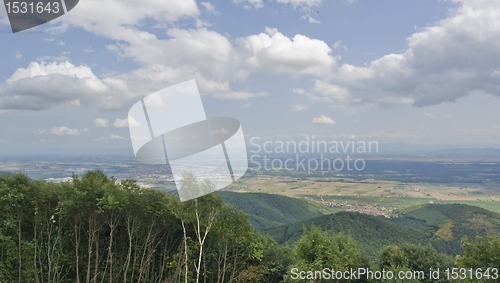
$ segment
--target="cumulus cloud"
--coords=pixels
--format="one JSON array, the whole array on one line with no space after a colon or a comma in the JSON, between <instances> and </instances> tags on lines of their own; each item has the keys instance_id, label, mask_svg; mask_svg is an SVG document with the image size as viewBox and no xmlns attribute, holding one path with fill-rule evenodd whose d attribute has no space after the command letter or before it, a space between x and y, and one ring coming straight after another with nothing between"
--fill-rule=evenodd
<instances>
[{"instance_id":1,"label":"cumulus cloud","mask_svg":"<svg viewBox=\"0 0 500 283\"><path fill-rule=\"evenodd\" d=\"M113 78L126 82L129 97L137 97L148 89L147 83L153 81L150 88L163 87L194 78L199 82L201 93L230 92L230 81L243 80L249 75L248 65L244 63L248 54L252 57L248 61L250 65L260 70L298 74L315 74L322 73L334 62L334 58L329 56L330 48L322 41L308 38L302 35L298 35L291 39L284 36L276 31L271 38L268 33L242 39L247 47L252 47L253 54L239 45L235 47L227 37L203 27L191 29L170 28L173 23L181 19L190 19L199 20L200 12L195 0L173 0L167 5L160 1L147 1L138 6L134 0L108 0L106 1L84 1L78 4L78 9L72 10L72 17L61 17L51 22L58 25L57 30L62 31L72 26L80 27L97 35L119 42L106 47L110 50L117 52L119 57L130 58L141 65L140 69ZM160 27L168 27L165 39L160 39L154 34L141 29L144 19L152 19ZM320 0L288 0L280 2L295 7L310 7L320 5ZM263 0L234 0L235 3L245 3L255 8L263 7ZM199 4L210 12L216 12L213 3L205 1ZM114 11L111 15L108 11Z\"/></svg>"},{"instance_id":2,"label":"cumulus cloud","mask_svg":"<svg viewBox=\"0 0 500 283\"><path fill-rule=\"evenodd\" d=\"M212 14L218 15L219 13L215 10L215 6L212 3L208 2L201 2L200 4L209 12L214 13Z\"/></svg>"},{"instance_id":3,"label":"cumulus cloud","mask_svg":"<svg viewBox=\"0 0 500 283\"><path fill-rule=\"evenodd\" d=\"M98 118L94 120L94 125L97 127L107 127L108 125L109 120L100 118Z\"/></svg>"},{"instance_id":4,"label":"cumulus cloud","mask_svg":"<svg viewBox=\"0 0 500 283\"><path fill-rule=\"evenodd\" d=\"M244 9L256 8L256 9L264 7L263 6L263 1L261 0L233 0L234 3L245 3L244 7L246 8Z\"/></svg>"},{"instance_id":5,"label":"cumulus cloud","mask_svg":"<svg viewBox=\"0 0 500 283\"><path fill-rule=\"evenodd\" d=\"M142 1L141 5L137 5L137 1L129 0L109 0L105 1L80 1L77 9L71 10L71 17L62 17L54 21L61 23L59 30L67 28L71 26L79 26L90 32L115 40L123 40L127 42L132 42L155 37L153 34L137 29L142 21L148 18L155 20L160 24L171 23L184 18L196 18L199 14L198 6L194 0L170 0L167 5L161 1Z\"/></svg>"},{"instance_id":6,"label":"cumulus cloud","mask_svg":"<svg viewBox=\"0 0 500 283\"><path fill-rule=\"evenodd\" d=\"M251 52L251 56L246 60L247 64L264 72L287 73L294 75L324 75L328 73L335 64L337 59L330 55L331 49L324 41L313 39L303 35L297 34L291 39L274 29L266 28L266 33L261 33L258 35L252 35L241 39L241 45Z\"/></svg>"},{"instance_id":7,"label":"cumulus cloud","mask_svg":"<svg viewBox=\"0 0 500 283\"><path fill-rule=\"evenodd\" d=\"M293 106L293 110L296 112L301 112L305 111L309 109L309 106L304 104L297 103Z\"/></svg>"},{"instance_id":8,"label":"cumulus cloud","mask_svg":"<svg viewBox=\"0 0 500 283\"><path fill-rule=\"evenodd\" d=\"M320 6L323 1L324 0L277 0L278 3L289 4L293 7L295 8L299 6L308 7Z\"/></svg>"},{"instance_id":9,"label":"cumulus cloud","mask_svg":"<svg viewBox=\"0 0 500 283\"><path fill-rule=\"evenodd\" d=\"M312 92L313 97L323 101L330 102L343 102L347 101L347 97L349 96L349 90L343 87L319 80L316 80Z\"/></svg>"},{"instance_id":10,"label":"cumulus cloud","mask_svg":"<svg viewBox=\"0 0 500 283\"><path fill-rule=\"evenodd\" d=\"M45 134L60 135L58 136L67 135L80 135L84 132L88 131L87 127L81 130L77 129L72 129L65 126L60 126L62 127L56 127L49 129L43 129L35 131L34 130L34 134L40 135Z\"/></svg>"},{"instance_id":11,"label":"cumulus cloud","mask_svg":"<svg viewBox=\"0 0 500 283\"><path fill-rule=\"evenodd\" d=\"M318 124L336 124L336 122L329 117L324 115L321 115L321 116L317 118L313 118L312 122Z\"/></svg>"},{"instance_id":12,"label":"cumulus cloud","mask_svg":"<svg viewBox=\"0 0 500 283\"><path fill-rule=\"evenodd\" d=\"M16 51L14 55L16 59L21 59L23 56L21 52L20 51Z\"/></svg>"},{"instance_id":13,"label":"cumulus cloud","mask_svg":"<svg viewBox=\"0 0 500 283\"><path fill-rule=\"evenodd\" d=\"M491 0L474 1L470 0L453 0L459 5L449 13L448 17L420 30L408 38L408 48L405 52L397 54L389 54L377 59L362 67L345 64L330 74L327 78L316 83L311 93L315 98L347 101L353 103L374 104L386 106L405 104L412 104L416 106L425 106L442 103L446 101L453 102L458 98L474 93L484 93L500 96L500 80L496 75L500 69L500 6L497 1Z\"/></svg>"},{"instance_id":14,"label":"cumulus cloud","mask_svg":"<svg viewBox=\"0 0 500 283\"><path fill-rule=\"evenodd\" d=\"M195 78L201 94L212 94L216 92L225 92L230 91L230 81L246 79L248 72L240 66L240 56L231 42L223 35L205 28L195 29L180 29L175 28L167 30L168 39L147 39L126 45L107 46L115 51L122 57L128 57L141 64L141 68L113 77L116 79L125 82L130 97L140 97L146 92L152 91Z\"/></svg>"},{"instance_id":15,"label":"cumulus cloud","mask_svg":"<svg viewBox=\"0 0 500 283\"><path fill-rule=\"evenodd\" d=\"M339 41L335 42L332 46L333 49L344 48L342 49L347 50L347 48L345 44L344 45L340 39Z\"/></svg>"},{"instance_id":16,"label":"cumulus cloud","mask_svg":"<svg viewBox=\"0 0 500 283\"><path fill-rule=\"evenodd\" d=\"M146 66L151 67L160 65L169 66L176 66L186 69L194 69L209 79L213 79L219 77L226 77L236 75L234 66L238 63L238 57L231 42L224 36L214 31L209 30L205 28L197 29L180 29L174 28L168 30L167 34L170 38L165 40L149 39L145 39L140 42L129 45L118 49L122 56L130 57ZM164 51L169 49L169 53Z\"/></svg>"},{"instance_id":17,"label":"cumulus cloud","mask_svg":"<svg viewBox=\"0 0 500 283\"><path fill-rule=\"evenodd\" d=\"M75 25L97 35L116 41L116 44L106 45L107 49L116 52L119 58L129 58L140 65L138 69L114 76L96 79L109 89L101 93L106 93L99 103L101 108L119 108L120 99L136 99L145 93L156 90L191 79L196 79L201 94L210 94L223 99L246 99L257 96L243 93L233 93L230 84L235 81L243 81L253 72L289 73L295 76L325 74L337 60L329 54L331 50L323 41L298 35L290 39L274 29L266 29L267 34L255 35L231 41L225 36L200 25L195 29L174 28L173 23L181 19L192 19L198 22L200 12L195 0L173 0L166 6L162 2L148 1L138 6L134 0L110 0L105 2L97 1L83 1L72 13L72 17L61 17L51 22L59 33ZM141 28L146 18L156 21L156 27L167 28L166 32L167 38L161 38ZM317 1L294 1L282 2L296 7L301 6L307 7L316 5ZM91 98L73 99L75 104L96 103L92 93L87 93ZM214 4L202 1L199 5L208 11L215 12ZM262 0L237 1L244 2L257 8L262 6ZM40 109L45 109L51 105L33 103L30 109L40 105ZM2 102L0 107L12 107L12 102ZM91 47L84 51L93 51ZM109 14L110 9L115 13Z\"/></svg>"},{"instance_id":18,"label":"cumulus cloud","mask_svg":"<svg viewBox=\"0 0 500 283\"><path fill-rule=\"evenodd\" d=\"M95 138L91 139L92 142L103 142L118 141L129 140L126 138L122 137L118 135L111 135L107 137L103 137Z\"/></svg>"},{"instance_id":19,"label":"cumulus cloud","mask_svg":"<svg viewBox=\"0 0 500 283\"><path fill-rule=\"evenodd\" d=\"M310 23L318 23L319 25L320 21L318 19L314 18L311 14L312 10L308 10L304 15L300 17L301 19L306 20Z\"/></svg>"},{"instance_id":20,"label":"cumulus cloud","mask_svg":"<svg viewBox=\"0 0 500 283\"><path fill-rule=\"evenodd\" d=\"M125 118L127 119L116 119L113 124L114 127L120 127L118 128L128 127L129 119Z\"/></svg>"},{"instance_id":21,"label":"cumulus cloud","mask_svg":"<svg viewBox=\"0 0 500 283\"><path fill-rule=\"evenodd\" d=\"M278 3L291 5L294 9L298 7L312 7L322 5L320 4L324 1L322 0L277 0L276 2ZM234 3L245 3L245 9L256 8L262 8L263 6L263 1L261 0L233 0Z\"/></svg>"},{"instance_id":22,"label":"cumulus cloud","mask_svg":"<svg viewBox=\"0 0 500 283\"><path fill-rule=\"evenodd\" d=\"M215 98L246 100L252 97L257 97L265 95L264 93L255 93L232 91L229 82L245 80L251 72L263 72L286 73L296 76L305 75L314 75L327 73L335 63L336 59L329 54L331 50L325 42L301 35L297 35L291 39L285 36L276 29L266 27L266 33L237 39L234 44L226 37L214 31L205 28L193 29L172 28L167 30L168 39L158 39L154 36L141 38L141 40L132 40L126 44L107 45L107 49L117 52L120 57L130 58L141 64L140 68L127 73L101 79L101 82L116 94L121 94L123 98L132 99L142 97L144 93L153 92L159 89L191 79L196 79L201 94L212 94ZM118 97L114 94L110 99Z\"/></svg>"},{"instance_id":23,"label":"cumulus cloud","mask_svg":"<svg viewBox=\"0 0 500 283\"><path fill-rule=\"evenodd\" d=\"M133 116L128 116L128 118L122 119L116 119L113 124L114 127L122 128L125 127L129 127L130 124L130 127L139 127L140 125L141 124L132 117Z\"/></svg>"},{"instance_id":24,"label":"cumulus cloud","mask_svg":"<svg viewBox=\"0 0 500 283\"><path fill-rule=\"evenodd\" d=\"M315 7L320 6L323 1L324 0L277 0L278 3L287 4L292 5L293 9L297 9L297 6L304 13L301 17L301 19L306 20L311 23L320 23L320 21L314 17L312 16L316 14L312 7Z\"/></svg>"},{"instance_id":25,"label":"cumulus cloud","mask_svg":"<svg viewBox=\"0 0 500 283\"><path fill-rule=\"evenodd\" d=\"M45 62L32 62L25 68L20 68L15 71L12 76L5 81L5 84L0 85L0 109L17 109L40 110L65 104L78 105L91 105L103 108L115 108L120 106L119 101L114 96L110 94L111 90L106 83L95 76L90 68L84 65L76 66L67 61L47 63Z\"/></svg>"},{"instance_id":26,"label":"cumulus cloud","mask_svg":"<svg viewBox=\"0 0 500 283\"><path fill-rule=\"evenodd\" d=\"M248 100L249 98L266 96L267 94L264 92L255 93L247 92L243 92L233 91L231 92L227 92L217 93L213 95L215 97L220 99L229 100Z\"/></svg>"},{"instance_id":27,"label":"cumulus cloud","mask_svg":"<svg viewBox=\"0 0 500 283\"><path fill-rule=\"evenodd\" d=\"M307 92L303 89L299 88L292 88L292 92L296 94L301 94L301 95L306 93Z\"/></svg>"},{"instance_id":28,"label":"cumulus cloud","mask_svg":"<svg viewBox=\"0 0 500 283\"><path fill-rule=\"evenodd\" d=\"M41 56L37 57L37 61L53 63L54 62L63 62L67 61L69 62L71 61L69 57L61 55L62 56Z\"/></svg>"}]
</instances>

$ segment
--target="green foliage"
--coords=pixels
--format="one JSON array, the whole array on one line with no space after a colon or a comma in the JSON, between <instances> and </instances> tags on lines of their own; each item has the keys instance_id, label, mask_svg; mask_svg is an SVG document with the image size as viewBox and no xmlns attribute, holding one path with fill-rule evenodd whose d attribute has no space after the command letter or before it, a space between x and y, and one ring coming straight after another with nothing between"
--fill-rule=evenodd
<instances>
[{"instance_id":1,"label":"green foliage","mask_svg":"<svg viewBox=\"0 0 500 283\"><path fill-rule=\"evenodd\" d=\"M0 282L13 282L16 277L16 270L15 268L17 260L17 250L16 245L14 240L9 237L0 234Z\"/></svg>"},{"instance_id":2,"label":"green foliage","mask_svg":"<svg viewBox=\"0 0 500 283\"><path fill-rule=\"evenodd\" d=\"M294 250L296 261L293 266L299 270L308 271L319 271L328 268L341 271L350 270L351 268L366 267L366 260L363 258L361 249L352 237L341 234L332 234L322 231L317 226L312 226L310 230L304 228L304 233L295 245ZM286 278L285 282L308 282L307 279L294 280L290 272ZM357 282L355 281L344 281L347 282Z\"/></svg>"},{"instance_id":3,"label":"green foliage","mask_svg":"<svg viewBox=\"0 0 500 283\"><path fill-rule=\"evenodd\" d=\"M437 252L455 253L466 252L455 261L458 268L496 267L500 265L500 237L479 237L474 244L465 239L457 248L457 237L500 234L500 215L480 208L463 205L430 205L414 208L389 221L385 218L349 212L318 216L323 212L309 202L272 195L220 193L226 202L236 206L225 205L216 193L181 203L176 196L159 191L142 188L133 180L116 181L98 170L87 172L81 177L74 175L72 181L58 184L35 181L22 174L0 176L0 282L58 282L62 283L71 282L150 282L154 283L177 282L289 282L292 267L304 270L320 270L325 267L341 270L368 266L367 258L371 258L373 270L383 268L396 271L417 271L439 267L441 271L453 264L450 258ZM196 180L193 175L185 174L182 184L194 190L213 191L213 184L205 180ZM302 221L265 230L268 234L256 232L249 219L261 227L300 220Z\"/></svg>"},{"instance_id":4,"label":"green foliage","mask_svg":"<svg viewBox=\"0 0 500 283\"><path fill-rule=\"evenodd\" d=\"M409 210L395 218L391 219L351 212L341 212L331 215L326 215L274 228L263 230L281 244L291 245L301 237L303 226L310 228L313 224L325 231L336 233L342 232L351 235L363 248L364 254L370 258L374 258L382 246L410 242L416 244L430 244L439 252L455 256L463 253L461 238L466 237L473 238L477 236L496 235L500 234L500 214L477 207L459 204L447 204L445 205L425 205Z\"/></svg>"},{"instance_id":5,"label":"green foliage","mask_svg":"<svg viewBox=\"0 0 500 283\"><path fill-rule=\"evenodd\" d=\"M393 272L393 274L397 274L401 271L407 272L405 271L419 272L423 271L424 273L422 279L411 281L408 280L402 281L395 280L387 282L448 282L444 272L447 268L453 268L453 259L449 256L439 253L431 246L425 246L407 243L397 245L389 245L382 248L379 253L377 259L377 270L389 270ZM439 267L439 280L435 279L430 279L428 275L429 270L437 270ZM380 282L384 282L382 279Z\"/></svg>"},{"instance_id":6,"label":"green foliage","mask_svg":"<svg viewBox=\"0 0 500 283\"><path fill-rule=\"evenodd\" d=\"M89 171L81 177L74 175L71 182L56 184L30 180L26 175L21 174L0 176L0 282L101 282L105 283L118 282L200 282L279 282L291 260L286 248L282 248L268 236L256 233L248 221L246 214L233 207L222 205L222 200L214 193L189 201L181 202L174 196L159 191L141 188L133 179L119 182L100 171ZM212 184L204 180L191 179L190 185L197 186L202 190L213 189Z\"/></svg>"},{"instance_id":7,"label":"green foliage","mask_svg":"<svg viewBox=\"0 0 500 283\"><path fill-rule=\"evenodd\" d=\"M456 260L456 266L459 268L464 268L467 270L471 269L476 270L480 267L484 273L489 268L496 268L500 277L500 273L500 250L500 236L488 236L484 238L479 236L476 239L475 243L470 242L469 238L464 238L462 241L463 248L465 249L463 256L458 256ZM466 281L467 282L498 282L499 278L495 279L491 277L489 279L485 277L485 278ZM493 271L490 271L490 276L493 276Z\"/></svg>"},{"instance_id":8,"label":"green foliage","mask_svg":"<svg viewBox=\"0 0 500 283\"><path fill-rule=\"evenodd\" d=\"M402 215L406 219L423 220L427 225L432 226L431 230L434 234L431 243L438 251L453 255L463 254L464 250L462 246L461 239L465 237L474 238L477 236L485 237L487 235L496 235L500 234L500 214L479 207L460 204L448 204L442 205L432 204L428 204L406 212Z\"/></svg>"},{"instance_id":9,"label":"green foliage","mask_svg":"<svg viewBox=\"0 0 500 283\"><path fill-rule=\"evenodd\" d=\"M428 241L429 237L428 233L422 231L392 223L380 217L352 212L340 212L335 214L322 216L304 221L271 229L264 230L268 233L279 243L291 245L299 239L303 232L303 226L309 229L314 225L321 227L322 230L332 233L337 233L341 232L352 236L363 248L365 255L369 257L374 257L375 255L382 246L405 241L410 241L416 243L424 243Z\"/></svg>"}]
</instances>

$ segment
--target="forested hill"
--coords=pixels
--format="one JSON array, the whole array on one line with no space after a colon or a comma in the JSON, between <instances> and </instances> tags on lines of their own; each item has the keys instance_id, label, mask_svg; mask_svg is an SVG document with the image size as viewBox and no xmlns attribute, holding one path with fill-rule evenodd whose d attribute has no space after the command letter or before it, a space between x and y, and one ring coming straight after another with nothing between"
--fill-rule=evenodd
<instances>
[{"instance_id":1,"label":"forested hill","mask_svg":"<svg viewBox=\"0 0 500 283\"><path fill-rule=\"evenodd\" d=\"M327 267L339 270L362 267L379 270L427 270L438 267L442 270L454 267L471 269L500 266L500 237L490 237L464 242L465 253L454 261L452 257L437 252L433 247L417 245L431 243L442 250L452 248L462 235L498 234L500 219L497 214L479 208L462 205L421 206L404 212L392 222L381 217L347 212L321 216L266 230L270 236L254 230L247 218L247 214L232 206L226 205L218 195L213 193L182 203L175 195L139 186L135 180L123 180L119 182L98 170L87 172L81 177L74 175L71 182L51 183L31 179L22 174L0 176L0 283L26 283L49 282L58 283L91 282L111 283L124 282L217 282L226 283L237 282L258 283L299 282L291 280L290 267L296 267L304 271ZM254 216L272 216L271 220L276 222L308 217L321 210L307 202L272 195L246 194L231 195L222 193L227 199L231 197ZM198 191L214 185L210 182L197 180L193 174L184 173L181 180L182 189ZM271 235L281 243L290 244L296 242L293 249L275 242ZM311 227L306 232L302 227Z\"/></svg>"},{"instance_id":2,"label":"forested hill","mask_svg":"<svg viewBox=\"0 0 500 283\"><path fill-rule=\"evenodd\" d=\"M417 207L410 210L400 213L399 217L391 219L393 222L408 226L414 226L415 223L424 223L428 228L420 225L421 229L427 229L432 231L432 241L437 250L443 252L451 254L460 254L464 251L461 246L461 239L465 237L473 239L477 236L496 235L500 235L500 214L479 207L462 204L429 204Z\"/></svg>"},{"instance_id":3,"label":"forested hill","mask_svg":"<svg viewBox=\"0 0 500 283\"><path fill-rule=\"evenodd\" d=\"M478 207L460 204L453 204L435 205L431 204L417 207L402 213L398 217L387 220L383 218L351 212L340 212L333 215L326 215L275 228L263 230L272 236L278 243L290 245L297 241L303 233L303 227L310 229L311 225L319 226L322 230L334 233L341 232L350 235L359 242L367 255L372 255L382 246L390 244L405 242L429 244L435 247L438 251L453 255L462 254L461 240L465 237L473 240L477 236L500 235L500 214L483 209Z\"/></svg>"},{"instance_id":4,"label":"forested hill","mask_svg":"<svg viewBox=\"0 0 500 283\"><path fill-rule=\"evenodd\" d=\"M382 246L390 244L406 242L425 244L431 236L430 232L416 229L393 223L380 217L353 212L340 212L332 215L326 215L295 223L265 230L264 231L272 236L278 243L283 244L290 245L297 241L303 234L303 227L309 229L314 225L319 227L323 230L333 233L343 233L347 235L352 235L355 240L363 247L364 251L367 255L374 255Z\"/></svg>"},{"instance_id":5,"label":"forested hill","mask_svg":"<svg viewBox=\"0 0 500 283\"><path fill-rule=\"evenodd\" d=\"M340 210L305 200L301 199L292 198L284 196L262 193L239 193L224 191L216 192L225 203L234 206L248 214L248 221L257 229L262 229L275 227L317 217L325 214L329 214L340 211Z\"/></svg>"}]
</instances>

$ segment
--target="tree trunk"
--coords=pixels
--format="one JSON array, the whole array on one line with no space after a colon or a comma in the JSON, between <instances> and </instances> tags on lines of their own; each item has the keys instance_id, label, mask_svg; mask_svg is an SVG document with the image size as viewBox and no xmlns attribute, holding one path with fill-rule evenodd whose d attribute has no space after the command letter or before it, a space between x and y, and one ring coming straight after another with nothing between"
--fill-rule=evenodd
<instances>
[{"instance_id":1,"label":"tree trunk","mask_svg":"<svg viewBox=\"0 0 500 283\"><path fill-rule=\"evenodd\" d=\"M22 283L22 255L21 238L21 234L22 230L21 226L22 220L22 210L20 210L18 216L19 214L18 225L18 257L19 255L18 262L18 282L21 283Z\"/></svg>"},{"instance_id":2,"label":"tree trunk","mask_svg":"<svg viewBox=\"0 0 500 283\"><path fill-rule=\"evenodd\" d=\"M182 218L181 217L181 222L183 229L184 242L185 264L185 283L189 282L188 281L188 262L187 245L187 238L185 224Z\"/></svg>"},{"instance_id":3,"label":"tree trunk","mask_svg":"<svg viewBox=\"0 0 500 283\"><path fill-rule=\"evenodd\" d=\"M79 226L75 224L74 226L75 238L75 247L76 265L76 283L80 283L79 266L79 253L80 235L80 231Z\"/></svg>"}]
</instances>

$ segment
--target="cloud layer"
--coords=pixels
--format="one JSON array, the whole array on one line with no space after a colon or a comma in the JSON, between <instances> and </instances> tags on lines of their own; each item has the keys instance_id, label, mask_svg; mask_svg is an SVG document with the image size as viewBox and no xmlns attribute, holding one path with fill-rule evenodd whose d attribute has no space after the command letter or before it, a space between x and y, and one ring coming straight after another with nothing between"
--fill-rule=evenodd
<instances>
[{"instance_id":1,"label":"cloud layer","mask_svg":"<svg viewBox=\"0 0 500 283\"><path fill-rule=\"evenodd\" d=\"M500 96L500 79L497 75L500 71L500 6L498 1L490 0L475 1L471 0L455 0L457 7L451 12L449 17L440 21L415 33L408 38L408 50L399 54L389 54L377 59L362 67L345 64L324 78L317 81L309 95L317 99L332 102L344 102L390 106L402 104L412 104L416 106L428 106L448 101L453 102L458 98L474 93L484 93Z\"/></svg>"},{"instance_id":2,"label":"cloud layer","mask_svg":"<svg viewBox=\"0 0 500 283\"><path fill-rule=\"evenodd\" d=\"M40 110L51 108L60 105L68 104L75 105L95 106L108 109L120 107L120 103L118 99L112 95L113 90L102 80L96 77L90 68L84 65L76 66L67 61L63 62L57 62L47 63L43 62L32 62L25 68L20 68L0 86L0 109L17 109Z\"/></svg>"},{"instance_id":3,"label":"cloud layer","mask_svg":"<svg viewBox=\"0 0 500 283\"><path fill-rule=\"evenodd\" d=\"M102 109L119 109L125 100L132 100L164 87L195 78L202 94L209 94L220 99L238 100L257 99L268 94L261 92L256 93L234 89L233 85L244 81L253 74L288 76L292 79L303 78L313 83L307 88L297 89L296 94L304 93L312 100L334 104L375 105L386 107L401 105L427 106L449 101L474 93L484 93L500 96L500 6L496 0L454 0L455 6L448 17L418 31L408 37L408 48L404 52L385 55L362 66L347 64L339 65L340 56L336 56L325 41L302 34L287 36L274 28L266 28L264 32L233 39L209 28L200 17L200 10L195 1L174 0L165 5L161 1L149 0L137 6L135 0L82 1L69 17L62 17L56 21L52 31L63 31L71 27L79 27L115 42L106 47L122 58L128 58L141 66L124 73L98 78L89 66L72 64L66 59L47 63L42 59L16 71L0 87L0 109L18 109L41 110L64 105L96 106ZM322 0L280 0L276 2L303 9L320 6ZM165 29L165 36L161 38L141 27L146 19L152 19L157 27ZM197 28L182 28L175 23L185 19L198 23ZM212 13L216 12L212 3L202 2L203 9ZM263 5L262 1L240 1L257 8ZM298 112L305 108L293 107Z\"/></svg>"}]
</instances>

